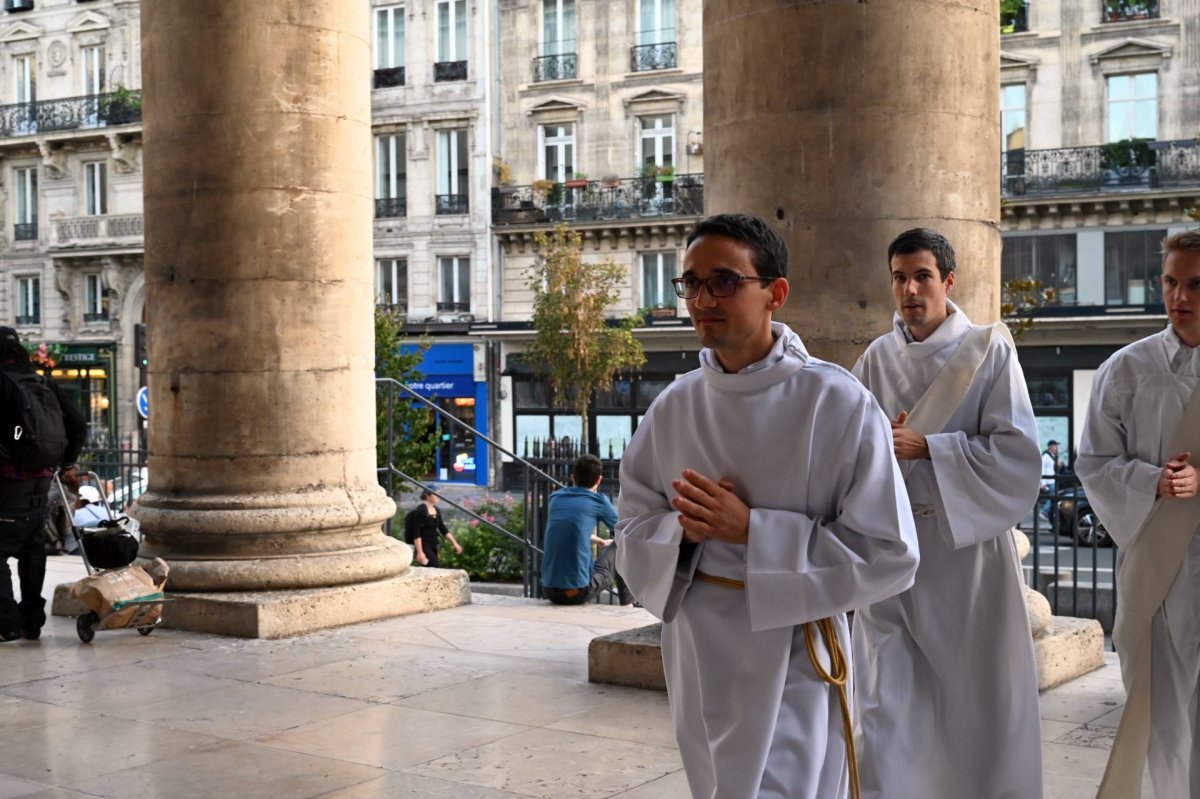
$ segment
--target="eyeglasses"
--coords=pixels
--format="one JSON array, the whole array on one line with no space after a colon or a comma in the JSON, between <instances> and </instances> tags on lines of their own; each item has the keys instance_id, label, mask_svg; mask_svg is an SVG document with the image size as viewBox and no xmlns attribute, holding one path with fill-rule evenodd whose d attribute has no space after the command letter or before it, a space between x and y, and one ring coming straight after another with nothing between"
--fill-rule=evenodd
<instances>
[{"instance_id":1,"label":"eyeglasses","mask_svg":"<svg viewBox=\"0 0 1200 799\"><path fill-rule=\"evenodd\" d=\"M702 286L706 287L712 298L726 298L733 295L742 281L774 281L775 277L753 276L747 276L727 273L723 273L704 279L693 276L686 276L672 279L671 282L678 297L686 299L693 299L698 297Z\"/></svg>"}]
</instances>

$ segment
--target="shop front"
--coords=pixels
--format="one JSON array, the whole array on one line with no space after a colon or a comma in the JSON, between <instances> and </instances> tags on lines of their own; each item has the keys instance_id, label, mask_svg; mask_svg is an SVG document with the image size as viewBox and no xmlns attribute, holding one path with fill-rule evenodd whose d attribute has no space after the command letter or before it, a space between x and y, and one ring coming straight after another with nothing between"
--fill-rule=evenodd
<instances>
[{"instance_id":1,"label":"shop front","mask_svg":"<svg viewBox=\"0 0 1200 799\"><path fill-rule=\"evenodd\" d=\"M463 483L484 486L488 485L488 444L473 431L477 430L487 435L488 425L488 407L484 347L483 343L437 343L427 349L419 369L423 377L408 384L410 388L436 405L455 421L451 421L441 414L437 415L436 425L437 447L433 472L426 478L440 482ZM420 347L406 345L401 348L406 352L416 352Z\"/></svg>"},{"instance_id":2,"label":"shop front","mask_svg":"<svg viewBox=\"0 0 1200 799\"><path fill-rule=\"evenodd\" d=\"M120 440L117 418L116 344L110 342L85 344L46 342L30 342L25 345L30 352L31 362L39 372L50 375L81 410L88 422L87 444L88 448L109 448Z\"/></svg>"}]
</instances>

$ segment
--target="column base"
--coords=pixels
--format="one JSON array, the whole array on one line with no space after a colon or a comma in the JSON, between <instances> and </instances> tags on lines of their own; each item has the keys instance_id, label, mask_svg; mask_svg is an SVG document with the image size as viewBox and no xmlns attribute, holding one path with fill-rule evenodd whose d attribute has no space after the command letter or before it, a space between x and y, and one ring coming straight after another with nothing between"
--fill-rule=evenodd
<instances>
[{"instance_id":1,"label":"column base","mask_svg":"<svg viewBox=\"0 0 1200 799\"><path fill-rule=\"evenodd\" d=\"M163 627L244 638L274 639L294 636L351 624L461 606L471 602L468 576L461 570L414 568L397 577L351 585L293 590L216 593L166 593L174 601L164 604ZM87 610L67 596L68 583L56 587L52 609L53 615L75 616Z\"/></svg>"}]
</instances>

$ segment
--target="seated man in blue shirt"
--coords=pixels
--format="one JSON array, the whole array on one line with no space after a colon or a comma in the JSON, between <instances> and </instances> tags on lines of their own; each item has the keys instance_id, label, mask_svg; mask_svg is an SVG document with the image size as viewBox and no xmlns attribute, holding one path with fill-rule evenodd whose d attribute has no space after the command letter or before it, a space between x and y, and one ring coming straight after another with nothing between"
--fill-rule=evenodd
<instances>
[{"instance_id":1,"label":"seated man in blue shirt","mask_svg":"<svg viewBox=\"0 0 1200 799\"><path fill-rule=\"evenodd\" d=\"M616 548L611 538L605 539L594 534L600 522L609 529L610 537L617 518L616 509L607 497L597 492L602 476L602 466L599 457L586 453L572 467L572 486L560 489L550 496L547 522L543 547L542 577L543 593L552 603L564 605L584 604L616 585L621 606L631 604L632 598L615 570ZM604 547L598 559L593 560L591 546L593 542Z\"/></svg>"}]
</instances>

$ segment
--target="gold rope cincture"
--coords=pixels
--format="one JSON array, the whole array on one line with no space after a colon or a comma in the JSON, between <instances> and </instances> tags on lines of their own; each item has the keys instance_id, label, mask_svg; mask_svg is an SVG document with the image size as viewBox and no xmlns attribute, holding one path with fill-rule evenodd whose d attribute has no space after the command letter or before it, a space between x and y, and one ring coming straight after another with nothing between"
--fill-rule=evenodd
<instances>
[{"instance_id":1,"label":"gold rope cincture","mask_svg":"<svg viewBox=\"0 0 1200 799\"><path fill-rule=\"evenodd\" d=\"M838 640L833 618L825 618L803 624L806 647L812 665L819 678L837 690L840 703L843 728L846 743L851 799L861 799L860 781L850 708L847 691L849 672L848 662ZM693 573L696 580L739 590L745 590L745 581L710 574L698 570ZM814 624L820 633L830 656L830 666L827 670L818 656L813 629Z\"/></svg>"}]
</instances>

